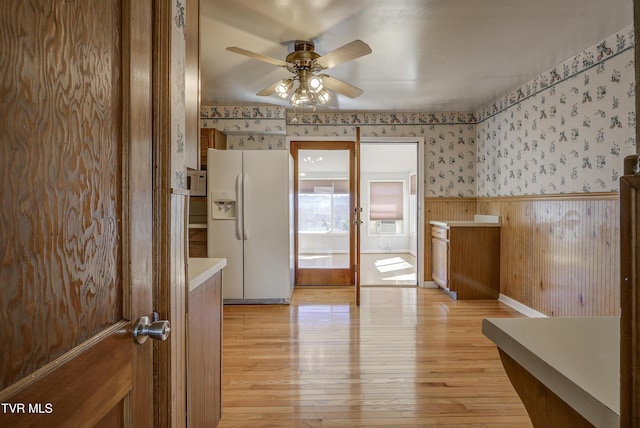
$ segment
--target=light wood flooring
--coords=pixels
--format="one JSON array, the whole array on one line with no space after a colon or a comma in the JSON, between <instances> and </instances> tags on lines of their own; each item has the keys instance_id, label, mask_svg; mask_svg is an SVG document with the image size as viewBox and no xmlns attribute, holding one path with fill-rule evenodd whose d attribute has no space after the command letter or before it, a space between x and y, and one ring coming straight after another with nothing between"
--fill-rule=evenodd
<instances>
[{"instance_id":1,"label":"light wood flooring","mask_svg":"<svg viewBox=\"0 0 640 428\"><path fill-rule=\"evenodd\" d=\"M300 287L295 290L291 305L230 305L224 307L224 336L223 415L220 427L426 427L531 427L527 413L503 370L496 347L481 332L481 319L488 317L516 317L521 315L497 301L454 301L437 289L376 287L363 288L360 309L354 306L353 287Z\"/></svg>"},{"instance_id":2,"label":"light wood flooring","mask_svg":"<svg viewBox=\"0 0 640 428\"><path fill-rule=\"evenodd\" d=\"M416 272L417 268L415 256L409 253L390 253L362 253L360 262L361 264L361 285L366 286L374 285L393 286L417 286ZM298 261L300 267L305 268L322 268L326 269L335 268L345 268L349 266L349 259L348 254L339 253L335 254L328 253L319 255L315 254L300 255Z\"/></svg>"}]
</instances>

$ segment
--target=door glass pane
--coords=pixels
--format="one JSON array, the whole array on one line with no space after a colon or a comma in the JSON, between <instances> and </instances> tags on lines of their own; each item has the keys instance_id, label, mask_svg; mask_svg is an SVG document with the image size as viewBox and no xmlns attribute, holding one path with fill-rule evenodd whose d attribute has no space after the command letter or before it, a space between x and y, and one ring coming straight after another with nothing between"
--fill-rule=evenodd
<instances>
[{"instance_id":1,"label":"door glass pane","mask_svg":"<svg viewBox=\"0 0 640 428\"><path fill-rule=\"evenodd\" d=\"M298 268L316 268L329 269L349 267L350 196L349 191L349 150L298 150Z\"/></svg>"}]
</instances>

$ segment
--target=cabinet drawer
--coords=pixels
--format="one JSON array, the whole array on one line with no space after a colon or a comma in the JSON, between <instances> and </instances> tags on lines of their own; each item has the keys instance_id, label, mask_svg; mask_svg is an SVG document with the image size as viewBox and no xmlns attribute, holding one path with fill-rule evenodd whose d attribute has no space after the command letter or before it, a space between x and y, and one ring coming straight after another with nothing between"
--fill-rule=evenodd
<instances>
[{"instance_id":1,"label":"cabinet drawer","mask_svg":"<svg viewBox=\"0 0 640 428\"><path fill-rule=\"evenodd\" d=\"M436 227L432 227L431 232L431 237L447 240L449 239L449 233L448 235L449 230L445 228Z\"/></svg>"}]
</instances>

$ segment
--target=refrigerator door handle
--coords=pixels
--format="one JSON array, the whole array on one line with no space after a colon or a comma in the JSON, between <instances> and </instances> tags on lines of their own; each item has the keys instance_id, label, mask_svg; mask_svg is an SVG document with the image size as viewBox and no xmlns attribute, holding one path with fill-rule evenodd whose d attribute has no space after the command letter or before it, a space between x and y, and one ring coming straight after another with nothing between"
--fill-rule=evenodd
<instances>
[{"instance_id":1,"label":"refrigerator door handle","mask_svg":"<svg viewBox=\"0 0 640 428\"><path fill-rule=\"evenodd\" d=\"M242 212L242 187L240 174L238 174L236 178L236 197L237 203L236 224L236 236L238 240L243 240L241 227L243 210Z\"/></svg>"},{"instance_id":2,"label":"refrigerator door handle","mask_svg":"<svg viewBox=\"0 0 640 428\"><path fill-rule=\"evenodd\" d=\"M245 241L249 239L249 233L247 227L248 221L246 221L246 216L248 209L247 203L249 198L248 197L248 175L244 173L243 180L243 204L242 208L243 226L243 238Z\"/></svg>"}]
</instances>

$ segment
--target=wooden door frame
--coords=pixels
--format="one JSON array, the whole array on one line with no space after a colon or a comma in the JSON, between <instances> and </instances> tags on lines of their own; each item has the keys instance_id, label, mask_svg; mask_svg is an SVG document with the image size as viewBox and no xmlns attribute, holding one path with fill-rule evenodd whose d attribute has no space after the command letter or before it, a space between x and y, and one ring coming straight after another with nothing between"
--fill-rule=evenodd
<instances>
[{"instance_id":1,"label":"wooden door frame","mask_svg":"<svg viewBox=\"0 0 640 428\"><path fill-rule=\"evenodd\" d=\"M351 160L354 156L355 146L354 141L342 139L338 140L318 139L297 139L289 141L290 152L294 160L294 210L293 214L294 246L294 279L295 285L310 285L301 283L299 276L300 269L298 265L298 174L298 150L348 150L350 159L349 166L350 200L350 207L355 203L355 197L356 185L354 176L355 172ZM322 280L324 285L355 285L355 272L353 268L355 263L356 251L356 244L355 229L350 226L349 247L349 267L342 269L324 269L325 275ZM355 215L354 211L350 209L349 221L352 226L355 219ZM304 271L302 275L307 275Z\"/></svg>"},{"instance_id":2,"label":"wooden door frame","mask_svg":"<svg viewBox=\"0 0 640 428\"><path fill-rule=\"evenodd\" d=\"M640 307L640 282L637 270L640 260L638 235L640 230L640 220L638 213L640 206L640 175L633 172L637 162L638 155L625 157L625 175L620 178L620 251L621 255L620 290L621 311L620 328L620 426L637 427L640 422L640 406L637 399L640 394L639 358L640 352L638 344L640 340L640 331L638 327Z\"/></svg>"},{"instance_id":3,"label":"wooden door frame","mask_svg":"<svg viewBox=\"0 0 640 428\"><path fill-rule=\"evenodd\" d=\"M425 142L424 137L360 137L361 143L413 143L417 144L417 162L418 166L417 179L417 252L416 258L418 268L416 273L417 277L417 286L421 287L425 287L425 281L430 280L425 278L425 265L424 260L426 240L425 235L425 192L424 180L425 174ZM291 149L291 146L294 141L315 142L321 141L328 142L334 142L343 141L356 142L358 138L322 137L287 137L286 140L287 147ZM295 250L297 253L297 242L295 242ZM297 233L293 239L297 241ZM293 220L297 223L297 217ZM357 131L361 128L356 127ZM297 171L293 172L297 175Z\"/></svg>"},{"instance_id":4,"label":"wooden door frame","mask_svg":"<svg viewBox=\"0 0 640 428\"><path fill-rule=\"evenodd\" d=\"M417 144L417 175L416 179L417 219L417 247L416 262L417 266L416 273L418 287L424 287L425 281L431 281L431 278L425 278L425 264L424 260L425 254L425 245L430 245L430 237L425 236L425 187L424 183L425 171L425 142L424 137L363 137L359 143L366 144L370 143L377 144Z\"/></svg>"},{"instance_id":5,"label":"wooden door frame","mask_svg":"<svg viewBox=\"0 0 640 428\"><path fill-rule=\"evenodd\" d=\"M354 176L351 193L355 196L352 212L353 218L352 223L354 230L353 237L355 241L352 246L355 252L352 258L353 260L352 268L354 277L355 295L355 303L358 308L361 302L361 236L362 216L361 193L361 134L360 127L356 127L356 137L354 145L354 154L352 158L352 168Z\"/></svg>"},{"instance_id":6,"label":"wooden door frame","mask_svg":"<svg viewBox=\"0 0 640 428\"><path fill-rule=\"evenodd\" d=\"M173 138L171 131L172 116L179 113L173 103L173 83L176 77L172 59L173 15L174 2L151 0L153 4L153 116L154 142L153 188L154 264L153 270L155 274L153 292L154 309L162 318L171 321L171 333L167 341L153 343L154 408L154 426L159 427L169 426L178 428L186 426L187 405L186 328L186 319L188 295L187 278L187 211L189 192L185 189L173 187L173 169L178 166L172 164ZM189 108L185 107L186 130L191 138L198 138L199 134L193 135L193 121L198 121L199 108ZM188 97L187 103L199 103L199 97Z\"/></svg>"}]
</instances>

